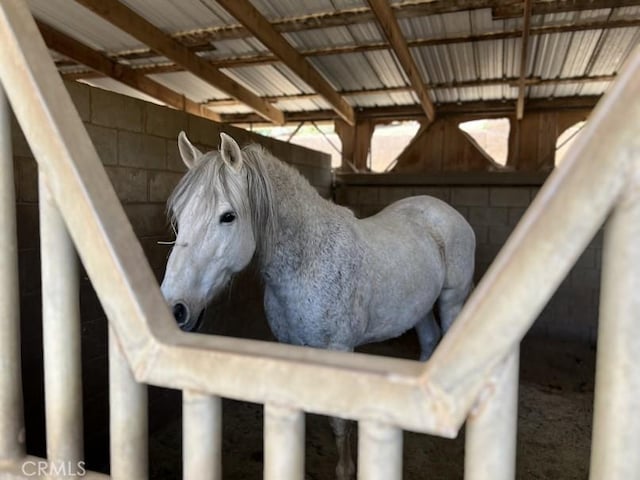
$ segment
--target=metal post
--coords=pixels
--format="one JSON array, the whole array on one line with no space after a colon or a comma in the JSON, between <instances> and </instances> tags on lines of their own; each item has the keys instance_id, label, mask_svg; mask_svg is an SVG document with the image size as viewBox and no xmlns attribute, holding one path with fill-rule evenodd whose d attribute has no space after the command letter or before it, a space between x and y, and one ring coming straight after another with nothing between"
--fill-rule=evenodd
<instances>
[{"instance_id":1,"label":"metal post","mask_svg":"<svg viewBox=\"0 0 640 480\"><path fill-rule=\"evenodd\" d=\"M23 456L25 452L25 440L22 393L20 343L19 283L18 274L18 251L15 202L15 192L13 159L11 143L10 108L0 83L0 294L3 298L0 302L0 380L0 459L13 459Z\"/></svg>"},{"instance_id":2,"label":"metal post","mask_svg":"<svg viewBox=\"0 0 640 480\"><path fill-rule=\"evenodd\" d=\"M590 476L591 480L640 478L640 371L637 364L640 347L640 166L640 147L636 136L632 137L627 155L636 160L628 175L630 181L619 203L614 210L606 226L604 246L595 392L593 437Z\"/></svg>"},{"instance_id":3,"label":"metal post","mask_svg":"<svg viewBox=\"0 0 640 480\"><path fill-rule=\"evenodd\" d=\"M266 403L264 415L264 480L279 480L283 479L294 480L302 480L304 476L304 440L305 430L304 413L298 410Z\"/></svg>"},{"instance_id":4,"label":"metal post","mask_svg":"<svg viewBox=\"0 0 640 480\"><path fill-rule=\"evenodd\" d=\"M58 209L51 196L44 177L40 173L39 180L39 201L40 215L43 339L44 357L47 454L50 461L80 462L83 457L82 388L81 377L80 328L78 262L74 248Z\"/></svg>"},{"instance_id":5,"label":"metal post","mask_svg":"<svg viewBox=\"0 0 640 480\"><path fill-rule=\"evenodd\" d=\"M220 397L202 394L190 391L183 391L183 480L199 479L222 480L221 452L222 436L222 403Z\"/></svg>"},{"instance_id":6,"label":"metal post","mask_svg":"<svg viewBox=\"0 0 640 480\"><path fill-rule=\"evenodd\" d=\"M402 463L403 433L401 429L389 425L371 421L360 421L358 428L358 480L400 480L402 476Z\"/></svg>"},{"instance_id":7,"label":"metal post","mask_svg":"<svg viewBox=\"0 0 640 480\"><path fill-rule=\"evenodd\" d=\"M498 367L498 371L483 391L489 398L480 398L479 403L471 413L467 420L466 426L465 449L465 480L511 480L515 479L518 387L519 347L516 347L503 364Z\"/></svg>"},{"instance_id":8,"label":"metal post","mask_svg":"<svg viewBox=\"0 0 640 480\"><path fill-rule=\"evenodd\" d=\"M148 478L148 436L147 389L145 385L136 382L119 344L115 333L110 324L109 329L109 372L110 418L111 478L115 480L128 480L132 479L141 480Z\"/></svg>"}]
</instances>

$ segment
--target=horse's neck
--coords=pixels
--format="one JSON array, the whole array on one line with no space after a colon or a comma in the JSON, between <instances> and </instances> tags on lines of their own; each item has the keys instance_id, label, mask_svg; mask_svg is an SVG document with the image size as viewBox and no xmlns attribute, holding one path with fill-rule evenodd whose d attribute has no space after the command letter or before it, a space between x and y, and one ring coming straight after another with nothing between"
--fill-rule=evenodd
<instances>
[{"instance_id":1,"label":"horse's neck","mask_svg":"<svg viewBox=\"0 0 640 480\"><path fill-rule=\"evenodd\" d=\"M331 231L335 229L336 223L348 222L351 214L345 209L323 199L311 185L299 173L288 166L277 161L273 161L269 169L273 192L277 219L275 237L269 263L265 268L266 278L285 275L298 269L302 263L321 248L323 243L331 237Z\"/></svg>"}]
</instances>

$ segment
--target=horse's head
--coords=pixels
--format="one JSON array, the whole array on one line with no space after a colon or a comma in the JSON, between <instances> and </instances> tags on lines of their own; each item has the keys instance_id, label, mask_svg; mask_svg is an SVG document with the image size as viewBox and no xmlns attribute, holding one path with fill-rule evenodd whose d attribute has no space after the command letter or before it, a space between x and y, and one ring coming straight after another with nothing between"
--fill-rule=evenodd
<instances>
[{"instance_id":1,"label":"horse's head","mask_svg":"<svg viewBox=\"0 0 640 480\"><path fill-rule=\"evenodd\" d=\"M161 288L164 296L172 309L175 319L182 330L191 331L198 328L204 309L214 296L224 288L233 274L245 268L251 260L256 250L256 231L253 225L250 176L245 165L243 153L233 138L221 132L221 150L202 154L188 139L182 131L178 138L179 152L189 170L178 185L169 200L168 206L177 235L174 246L169 258Z\"/></svg>"}]
</instances>

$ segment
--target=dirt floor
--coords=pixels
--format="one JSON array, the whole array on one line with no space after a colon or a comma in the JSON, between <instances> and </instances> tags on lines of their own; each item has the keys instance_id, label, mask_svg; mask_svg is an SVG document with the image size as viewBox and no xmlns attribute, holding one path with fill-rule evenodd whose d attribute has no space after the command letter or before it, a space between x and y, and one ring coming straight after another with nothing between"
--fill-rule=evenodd
<instances>
[{"instance_id":1,"label":"dirt floor","mask_svg":"<svg viewBox=\"0 0 640 480\"><path fill-rule=\"evenodd\" d=\"M522 346L517 459L517 479L583 480L588 477L589 450L592 415L595 351L587 346L540 339L526 339ZM262 479L263 446L262 441L262 405L226 400L223 405L224 414L223 478L233 480ZM408 432L404 434L404 479L463 479L464 432L453 441ZM307 415L306 434L306 480L333 480L336 455L331 430L325 417ZM181 479L180 467L181 447L180 422L176 421L155 432L150 441L151 479ZM369 353L417 358L417 343L411 334L392 341L366 348Z\"/></svg>"}]
</instances>

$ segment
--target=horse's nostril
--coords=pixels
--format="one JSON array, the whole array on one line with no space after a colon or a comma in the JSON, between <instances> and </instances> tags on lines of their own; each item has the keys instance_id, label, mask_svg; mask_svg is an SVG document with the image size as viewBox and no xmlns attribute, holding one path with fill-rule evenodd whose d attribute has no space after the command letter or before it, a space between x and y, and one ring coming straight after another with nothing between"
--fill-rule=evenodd
<instances>
[{"instance_id":1,"label":"horse's nostril","mask_svg":"<svg viewBox=\"0 0 640 480\"><path fill-rule=\"evenodd\" d=\"M186 306L182 303L176 303L173 307L173 314L176 321L179 325L186 323L188 316L188 311Z\"/></svg>"}]
</instances>

